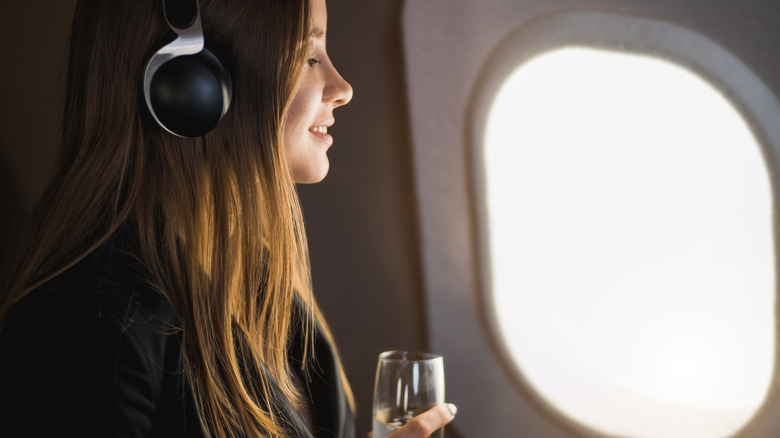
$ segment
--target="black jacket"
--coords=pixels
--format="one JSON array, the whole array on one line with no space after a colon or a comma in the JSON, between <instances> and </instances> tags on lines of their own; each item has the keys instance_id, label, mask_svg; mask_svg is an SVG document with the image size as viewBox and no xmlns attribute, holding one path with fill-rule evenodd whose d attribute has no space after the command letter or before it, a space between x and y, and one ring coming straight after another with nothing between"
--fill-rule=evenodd
<instances>
[{"instance_id":1,"label":"black jacket","mask_svg":"<svg viewBox=\"0 0 780 438\"><path fill-rule=\"evenodd\" d=\"M138 264L118 250L103 249L31 293L17 306L0 333L0 436L66 436L149 437L204 436L193 397L182 363L180 319L166 297L142 283ZM323 336L315 339L316 362L311 369L312 380L307 385L312 404L315 436L319 438L354 438L354 420L345 397L332 347ZM285 418L291 436L312 437L310 431L272 380L272 400L262 400ZM290 351L293 356L299 348L294 342ZM250 375L267 371L254 369L247 371Z\"/></svg>"}]
</instances>

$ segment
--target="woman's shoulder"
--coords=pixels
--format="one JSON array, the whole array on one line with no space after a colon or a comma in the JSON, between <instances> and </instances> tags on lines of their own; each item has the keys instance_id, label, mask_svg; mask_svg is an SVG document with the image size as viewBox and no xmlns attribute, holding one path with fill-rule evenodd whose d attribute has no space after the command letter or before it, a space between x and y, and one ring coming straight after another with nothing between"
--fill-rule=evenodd
<instances>
[{"instance_id":1,"label":"woman's shoulder","mask_svg":"<svg viewBox=\"0 0 780 438\"><path fill-rule=\"evenodd\" d=\"M167 297L150 283L142 263L126 253L109 247L100 249L29 293L9 312L0 329L0 350L25 352L35 358L38 352L47 351L69 355L67 351L86 353L87 358L97 351L101 354L127 354L128 346L135 349L154 363L167 356L169 347L180 349L181 320ZM81 361L77 355L71 361Z\"/></svg>"},{"instance_id":2,"label":"woman's shoulder","mask_svg":"<svg viewBox=\"0 0 780 438\"><path fill-rule=\"evenodd\" d=\"M166 296L150 284L146 270L136 258L120 250L110 247L97 250L70 268L43 284L23 298L12 311L7 324L22 324L49 325L52 330L92 323L105 320L125 331L141 327L170 332L171 328L180 326L180 319Z\"/></svg>"},{"instance_id":3,"label":"woman's shoulder","mask_svg":"<svg viewBox=\"0 0 780 438\"><path fill-rule=\"evenodd\" d=\"M42 432L66 426L133 436L143 436L160 427L156 419L161 409L183 403L182 354L180 321L170 302L161 292L150 286L141 263L121 252L109 250L96 252L31 292L16 306L0 331L0 386L6 389L0 397L0 404L21 419L40 414L43 406L56 406L52 424L32 424ZM174 429L186 422L185 414L166 415ZM84 402L74 403L75 395ZM179 406L175 412L184 412Z\"/></svg>"}]
</instances>

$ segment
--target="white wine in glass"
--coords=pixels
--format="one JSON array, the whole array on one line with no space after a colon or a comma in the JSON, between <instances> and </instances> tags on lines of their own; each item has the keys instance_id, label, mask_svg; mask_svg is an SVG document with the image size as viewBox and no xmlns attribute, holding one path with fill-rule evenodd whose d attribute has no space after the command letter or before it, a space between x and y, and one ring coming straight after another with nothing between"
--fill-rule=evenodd
<instances>
[{"instance_id":1,"label":"white wine in glass","mask_svg":"<svg viewBox=\"0 0 780 438\"><path fill-rule=\"evenodd\" d=\"M444 403L445 391L443 361L442 356L423 352L395 351L388 351L379 355L374 389L373 412L373 438L384 438L417 415L439 404ZM443 438L445 429L441 428L432 434L432 438Z\"/></svg>"}]
</instances>

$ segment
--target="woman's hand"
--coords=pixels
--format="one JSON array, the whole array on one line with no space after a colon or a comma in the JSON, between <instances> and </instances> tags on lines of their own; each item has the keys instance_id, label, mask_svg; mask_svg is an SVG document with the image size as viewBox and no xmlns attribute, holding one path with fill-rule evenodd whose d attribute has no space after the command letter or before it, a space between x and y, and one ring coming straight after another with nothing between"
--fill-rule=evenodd
<instances>
[{"instance_id":1,"label":"woman's hand","mask_svg":"<svg viewBox=\"0 0 780 438\"><path fill-rule=\"evenodd\" d=\"M436 406L418 415L391 434L386 438L425 438L431 435L435 431L446 425L453 420L457 412L457 408L454 404L449 403ZM373 432L368 432L368 438L373 438Z\"/></svg>"}]
</instances>

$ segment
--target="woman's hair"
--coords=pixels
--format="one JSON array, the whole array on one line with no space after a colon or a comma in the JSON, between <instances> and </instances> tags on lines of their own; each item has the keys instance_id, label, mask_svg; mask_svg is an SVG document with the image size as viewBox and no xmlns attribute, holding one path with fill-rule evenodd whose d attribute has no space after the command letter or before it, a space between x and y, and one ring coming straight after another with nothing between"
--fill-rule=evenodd
<instances>
[{"instance_id":1,"label":"woman's hair","mask_svg":"<svg viewBox=\"0 0 780 438\"><path fill-rule=\"evenodd\" d=\"M307 244L296 189L285 160L282 144L283 121L305 64L310 18L309 0L200 0L201 15L207 42L216 45L230 64L234 91L230 109L215 130L200 138L186 139L167 134L150 120L139 96L139 83L147 57L163 44L168 32L160 0L80 0L75 11L70 42L68 75L58 170L40 201L10 276L0 307L0 320L28 293L74 265L97 248L109 242L122 229L137 241L136 255L149 272L149 284L167 295L182 319L186 367L204 426L215 436L284 434L279 418L255 394L268 398L269 384L261 372L258 381L245 381L241 369L248 365L265 367L296 406L301 400L290 378L287 354L291 333L305 338L304 358L310 357L313 323L305 313L299 328L291 325L296 299L301 300L320 324L327 339L333 339L312 296ZM354 406L349 384L341 373L350 404ZM246 348L240 348L241 337L246 337Z\"/></svg>"}]
</instances>

